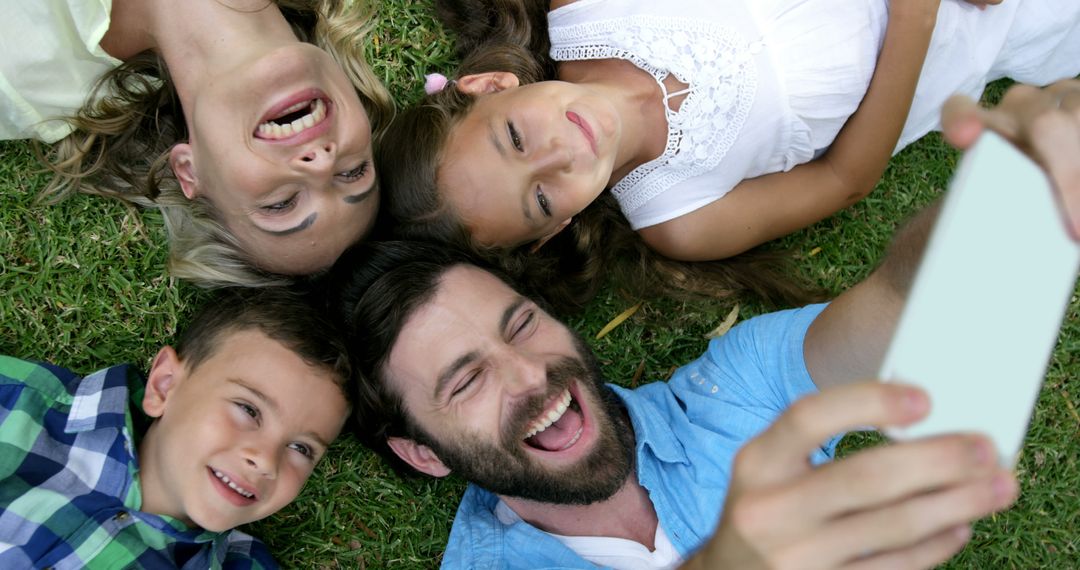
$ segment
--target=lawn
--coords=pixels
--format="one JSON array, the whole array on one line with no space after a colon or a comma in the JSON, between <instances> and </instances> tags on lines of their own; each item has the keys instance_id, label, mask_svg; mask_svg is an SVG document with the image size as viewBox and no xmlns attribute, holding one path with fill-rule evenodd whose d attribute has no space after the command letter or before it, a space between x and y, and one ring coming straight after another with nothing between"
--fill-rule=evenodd
<instances>
[{"instance_id":1,"label":"lawn","mask_svg":"<svg viewBox=\"0 0 1080 570\"><path fill-rule=\"evenodd\" d=\"M33 198L48 180L38 170L30 144L0 142L0 353L54 362L84 373L124 361L146 366L159 345L167 344L201 298L202 291L164 275L166 247L162 221L158 213L137 211L101 198L77 196L55 206L40 206ZM401 480L350 437L342 437L319 468L298 500L280 513L246 529L264 539L286 568L427 568L437 566L463 484L460 480ZM971 544L949 564L949 568L1080 568L1080 414L1077 349L1080 344L1080 305L1074 296L1060 340L1052 359L1018 469L1023 494L1015 508L978 524ZM877 262L896 225L940 194L959 156L934 134L898 155L872 195L852 208L784 240L802 270L828 290L838 292L864 278ZM719 324L733 307L729 302L679 303L646 299L641 310L602 340L591 340L612 381L625 385L660 380L705 349L705 334ZM452 44L418 2L391 0L380 3L379 25L369 53L379 72L401 104L419 97L424 72L451 69ZM569 321L591 339L612 318L638 301L610 290ZM987 311L1024 311L1024 297L1018 292ZM861 436L845 443L845 450L878 443L877 437ZM762 311L761 307L742 306L740 319Z\"/></svg>"}]
</instances>

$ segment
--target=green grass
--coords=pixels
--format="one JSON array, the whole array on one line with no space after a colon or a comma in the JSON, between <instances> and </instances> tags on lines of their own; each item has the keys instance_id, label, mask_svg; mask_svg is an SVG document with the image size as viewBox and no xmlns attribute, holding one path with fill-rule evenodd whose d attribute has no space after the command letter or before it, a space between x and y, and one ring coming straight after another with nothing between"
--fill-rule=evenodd
<instances>
[{"instance_id":1,"label":"green grass","mask_svg":"<svg viewBox=\"0 0 1080 570\"><path fill-rule=\"evenodd\" d=\"M79 195L56 206L36 206L34 196L47 180L39 174L28 143L0 143L0 353L55 362L84 373L124 361L145 365L160 345L166 344L199 300L200 291L164 276L166 247L161 218L155 212L136 212L104 199ZM263 538L286 568L427 568L437 566L463 484L458 480L400 480L349 436L341 438L293 506L247 529ZM1080 568L1080 415L1080 388L1075 379L1080 371L1080 304L1074 299L1042 392L1019 467L1022 495L1015 508L978 524L971 545L949 564L949 568ZM864 278L880 257L896 224L934 199L944 187L958 155L932 135L897 156L876 191L858 205L783 241L798 256L800 265L825 288L838 292ZM603 340L592 342L611 379L627 385L643 362L642 382L664 379L672 368L697 356L705 346L704 334L721 322L731 306L727 303L682 303L648 300L641 311ZM419 97L424 72L452 70L451 43L426 12L426 4L402 0L381 2L378 41L370 46L372 60L400 103ZM591 338L608 320L636 301L607 292L570 322ZM1019 293L987 311L1024 311L1024 298ZM863 435L844 443L846 451L876 442L876 438ZM742 319L761 309L744 306Z\"/></svg>"}]
</instances>

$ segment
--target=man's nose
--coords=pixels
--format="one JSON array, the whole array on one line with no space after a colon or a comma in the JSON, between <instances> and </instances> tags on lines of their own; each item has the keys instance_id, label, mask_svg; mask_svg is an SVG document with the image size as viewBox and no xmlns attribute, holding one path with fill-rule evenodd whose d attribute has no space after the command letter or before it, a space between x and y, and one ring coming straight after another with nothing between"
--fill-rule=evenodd
<instances>
[{"instance_id":1,"label":"man's nose","mask_svg":"<svg viewBox=\"0 0 1080 570\"><path fill-rule=\"evenodd\" d=\"M306 149L293 160L295 167L311 175L318 176L326 176L333 173L334 165L336 157L336 145L333 143L324 143L322 144L313 146Z\"/></svg>"},{"instance_id":2,"label":"man's nose","mask_svg":"<svg viewBox=\"0 0 1080 570\"><path fill-rule=\"evenodd\" d=\"M508 392L515 397L526 396L533 392L546 390L547 382L547 371L545 363L541 359L529 354L513 354L507 373L506 388Z\"/></svg>"}]
</instances>

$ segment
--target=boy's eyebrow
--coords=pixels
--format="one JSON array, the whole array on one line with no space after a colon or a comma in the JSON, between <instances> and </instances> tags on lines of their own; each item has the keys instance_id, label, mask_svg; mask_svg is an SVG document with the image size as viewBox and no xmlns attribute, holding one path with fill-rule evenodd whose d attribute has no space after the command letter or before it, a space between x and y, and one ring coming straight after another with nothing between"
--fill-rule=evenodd
<instances>
[{"instance_id":1,"label":"boy's eyebrow","mask_svg":"<svg viewBox=\"0 0 1080 570\"><path fill-rule=\"evenodd\" d=\"M228 378L227 381L237 385L249 391L258 399L265 403L270 409L276 413L280 413L280 408L277 402L265 394L241 379L237 378Z\"/></svg>"}]
</instances>

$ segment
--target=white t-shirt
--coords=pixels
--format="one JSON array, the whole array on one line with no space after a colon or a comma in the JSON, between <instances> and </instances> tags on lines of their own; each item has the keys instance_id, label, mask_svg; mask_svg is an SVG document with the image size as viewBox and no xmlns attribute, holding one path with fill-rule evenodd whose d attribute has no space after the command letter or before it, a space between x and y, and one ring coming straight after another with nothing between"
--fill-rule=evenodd
<instances>
[{"instance_id":1,"label":"white t-shirt","mask_svg":"<svg viewBox=\"0 0 1080 570\"><path fill-rule=\"evenodd\" d=\"M678 567L683 561L659 523L654 538L655 549L651 551L643 545L633 540L619 538L592 536L566 536L549 533L548 534L572 550L582 558L599 566L613 568L617 570L667 570ZM507 525L513 524L522 520L510 507L500 500L495 507L495 513L500 522Z\"/></svg>"},{"instance_id":2,"label":"white t-shirt","mask_svg":"<svg viewBox=\"0 0 1080 570\"><path fill-rule=\"evenodd\" d=\"M111 0L12 0L3 3L3 12L0 16L0 89L0 139L36 138L51 143L70 134L72 128L63 121L49 120L71 115L81 107L94 84L104 73L119 65L121 61L107 54L99 45L110 24Z\"/></svg>"}]
</instances>

